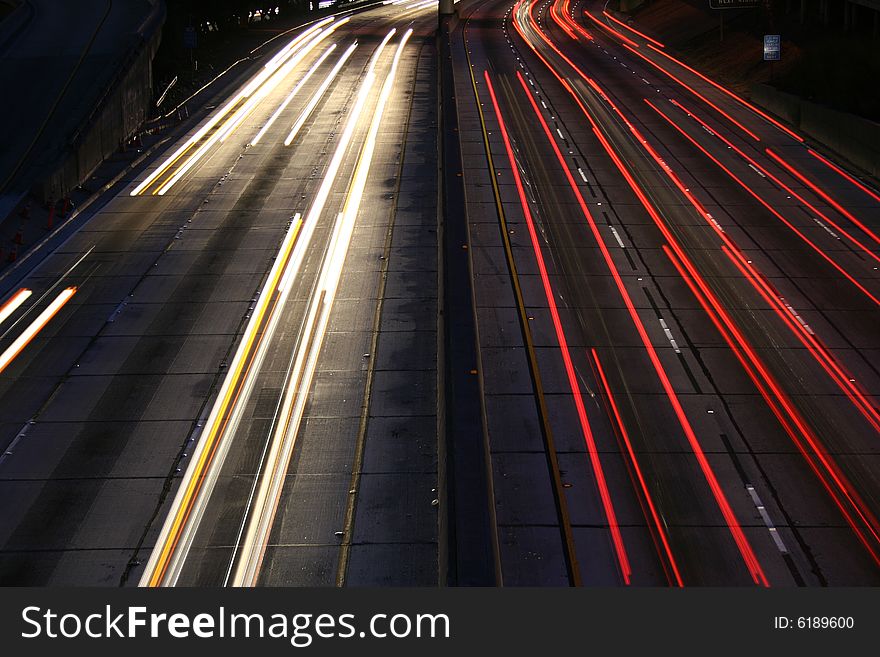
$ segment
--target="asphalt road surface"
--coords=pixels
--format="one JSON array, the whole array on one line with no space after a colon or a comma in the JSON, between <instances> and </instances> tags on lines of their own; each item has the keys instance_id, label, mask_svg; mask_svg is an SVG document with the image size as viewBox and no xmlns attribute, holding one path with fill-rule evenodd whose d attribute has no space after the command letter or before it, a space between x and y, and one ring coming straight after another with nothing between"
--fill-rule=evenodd
<instances>
[{"instance_id":1,"label":"asphalt road surface","mask_svg":"<svg viewBox=\"0 0 880 657\"><path fill-rule=\"evenodd\" d=\"M337 16L285 35L259 64L218 98L205 118L168 145L114 198L6 293L33 292L1 325L4 350L32 323L56 312L2 371L2 511L0 580L9 584L433 584L437 582L436 484L436 101L433 46L436 7L405 2ZM257 516L268 523L257 532L251 526Z\"/></svg>"},{"instance_id":2,"label":"asphalt road surface","mask_svg":"<svg viewBox=\"0 0 880 657\"><path fill-rule=\"evenodd\" d=\"M880 580L880 483L878 472L880 361L880 192L783 124L684 64L653 35L642 34L592 0L479 0L461 2L435 45L436 3L398 2L311 24L287 35L80 228L45 252L22 280L4 279L0 320L0 581L7 584L206 585L432 585L449 582L449 548L472 581L517 586L783 586L876 585ZM445 470L448 392L478 391L466 453L488 456ZM489 560L467 564L468 537L456 536L445 506L453 486L455 509L490 522ZM445 280L473 286L454 306L460 317L444 319ZM477 343L450 351L442 333L455 319ZM465 207L455 217L437 198Z\"/></svg>"},{"instance_id":3,"label":"asphalt road surface","mask_svg":"<svg viewBox=\"0 0 880 657\"><path fill-rule=\"evenodd\" d=\"M878 199L811 153L799 137L668 56L660 42L631 30L603 12L603 2L477 2L462 11L462 28L453 36L471 240L502 575L506 585L858 585L878 582L877 388Z\"/></svg>"}]
</instances>

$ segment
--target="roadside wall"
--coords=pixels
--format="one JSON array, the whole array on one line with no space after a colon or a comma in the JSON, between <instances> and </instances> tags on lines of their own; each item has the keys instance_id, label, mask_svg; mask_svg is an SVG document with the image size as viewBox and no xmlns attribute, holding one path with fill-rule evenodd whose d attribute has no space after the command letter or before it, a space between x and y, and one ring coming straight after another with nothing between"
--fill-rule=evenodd
<instances>
[{"instance_id":1,"label":"roadside wall","mask_svg":"<svg viewBox=\"0 0 880 657\"><path fill-rule=\"evenodd\" d=\"M155 0L153 10L138 29L138 42L120 62L112 81L91 112L71 138L62 159L53 171L36 188L44 201L59 200L87 179L103 161L119 149L122 144L131 137L148 116L152 98L152 62L161 41L161 28L166 16L164 0Z\"/></svg>"},{"instance_id":2,"label":"roadside wall","mask_svg":"<svg viewBox=\"0 0 880 657\"><path fill-rule=\"evenodd\" d=\"M874 177L880 177L880 124L843 112L825 107L763 84L758 84L751 87L751 100L797 127L800 131L836 152Z\"/></svg>"}]
</instances>

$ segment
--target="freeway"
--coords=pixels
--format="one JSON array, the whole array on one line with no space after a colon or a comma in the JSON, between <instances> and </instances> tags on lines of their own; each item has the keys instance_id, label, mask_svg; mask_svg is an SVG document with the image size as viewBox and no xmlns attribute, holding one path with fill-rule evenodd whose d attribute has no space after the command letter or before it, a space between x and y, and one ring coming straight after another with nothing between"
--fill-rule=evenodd
<instances>
[{"instance_id":1,"label":"freeway","mask_svg":"<svg viewBox=\"0 0 880 657\"><path fill-rule=\"evenodd\" d=\"M598 0L464 0L436 35L436 1L389 0L312 21L282 36L103 200L98 209L0 281L0 583L171 586L502 584L508 586L838 586L880 583L880 481L878 470L880 363L880 191L828 152L694 68Z\"/></svg>"},{"instance_id":2,"label":"freeway","mask_svg":"<svg viewBox=\"0 0 880 657\"><path fill-rule=\"evenodd\" d=\"M436 491L436 302L436 161L432 160L436 98L431 82L436 3L395 2L340 13L305 25L272 43L276 47L216 99L205 115L170 142L84 225L43 257L23 279L4 281L0 410L2 415L0 579L4 584L209 585L298 584L432 584L437 582Z\"/></svg>"},{"instance_id":3,"label":"freeway","mask_svg":"<svg viewBox=\"0 0 880 657\"><path fill-rule=\"evenodd\" d=\"M502 578L507 585L739 585L762 586L876 584L880 575L880 481L878 473L878 320L880 195L776 119L690 67L660 42L606 10L605 3L579 0L489 0L466 5L460 29L452 35L468 215Z\"/></svg>"}]
</instances>

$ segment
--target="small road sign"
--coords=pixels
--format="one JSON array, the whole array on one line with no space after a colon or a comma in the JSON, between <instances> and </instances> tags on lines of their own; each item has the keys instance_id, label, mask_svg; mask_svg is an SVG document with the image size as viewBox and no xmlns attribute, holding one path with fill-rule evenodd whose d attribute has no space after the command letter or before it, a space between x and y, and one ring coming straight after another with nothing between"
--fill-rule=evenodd
<instances>
[{"instance_id":1,"label":"small road sign","mask_svg":"<svg viewBox=\"0 0 880 657\"><path fill-rule=\"evenodd\" d=\"M781 36L777 34L769 34L764 35L763 46L763 59L766 61L779 61L781 57Z\"/></svg>"},{"instance_id":2,"label":"small road sign","mask_svg":"<svg viewBox=\"0 0 880 657\"><path fill-rule=\"evenodd\" d=\"M184 31L183 36L183 42L184 48L189 49L197 49L197 44L198 38L196 28L193 26L187 26Z\"/></svg>"}]
</instances>

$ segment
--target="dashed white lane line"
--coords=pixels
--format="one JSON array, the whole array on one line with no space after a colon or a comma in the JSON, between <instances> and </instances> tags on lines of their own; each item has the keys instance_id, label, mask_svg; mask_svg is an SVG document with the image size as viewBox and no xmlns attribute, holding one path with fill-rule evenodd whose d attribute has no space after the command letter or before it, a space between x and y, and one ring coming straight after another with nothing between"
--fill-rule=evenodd
<instances>
[{"instance_id":1,"label":"dashed white lane line","mask_svg":"<svg viewBox=\"0 0 880 657\"><path fill-rule=\"evenodd\" d=\"M761 500L753 486L747 484L746 488L750 495L757 509L769 531L774 542L779 551L783 554L787 554L788 550L778 532Z\"/></svg>"},{"instance_id":2,"label":"dashed white lane line","mask_svg":"<svg viewBox=\"0 0 880 657\"><path fill-rule=\"evenodd\" d=\"M674 350L677 355L681 353L676 341L673 336L671 331L663 318L660 318L659 321L662 328L666 336Z\"/></svg>"},{"instance_id":3,"label":"dashed white lane line","mask_svg":"<svg viewBox=\"0 0 880 657\"><path fill-rule=\"evenodd\" d=\"M780 296L780 299L787 309L791 314L801 325L810 335L815 335L811 328L792 306L788 303L786 299Z\"/></svg>"}]
</instances>

